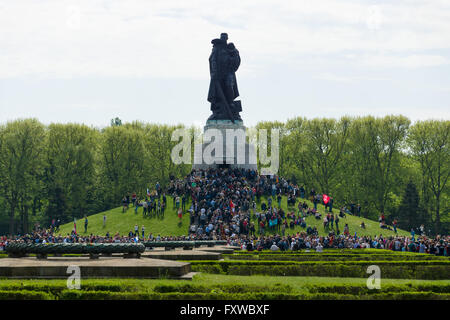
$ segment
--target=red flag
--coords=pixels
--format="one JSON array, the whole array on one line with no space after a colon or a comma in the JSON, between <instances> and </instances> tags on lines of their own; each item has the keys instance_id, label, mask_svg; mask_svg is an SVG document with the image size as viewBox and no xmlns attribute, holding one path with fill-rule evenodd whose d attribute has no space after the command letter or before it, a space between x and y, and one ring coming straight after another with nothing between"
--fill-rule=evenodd
<instances>
[{"instance_id":1,"label":"red flag","mask_svg":"<svg viewBox=\"0 0 450 320\"><path fill-rule=\"evenodd\" d=\"M328 195L324 194L323 195L323 200L324 204L327 204L329 202L330 198Z\"/></svg>"},{"instance_id":2,"label":"red flag","mask_svg":"<svg viewBox=\"0 0 450 320\"><path fill-rule=\"evenodd\" d=\"M232 201L231 199L230 202L230 208L233 213L234 213L234 208L235 206L233 202Z\"/></svg>"}]
</instances>

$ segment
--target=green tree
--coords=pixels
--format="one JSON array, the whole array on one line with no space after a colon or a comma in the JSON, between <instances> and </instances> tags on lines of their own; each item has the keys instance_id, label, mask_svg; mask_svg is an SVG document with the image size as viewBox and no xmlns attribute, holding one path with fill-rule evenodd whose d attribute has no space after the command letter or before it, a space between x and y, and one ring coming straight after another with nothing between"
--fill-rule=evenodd
<instances>
[{"instance_id":1,"label":"green tree","mask_svg":"<svg viewBox=\"0 0 450 320\"><path fill-rule=\"evenodd\" d=\"M398 210L397 217L399 220L399 227L400 227L406 230L419 227L422 224L426 224L426 216L423 212L420 207L420 201L418 192L416 186L411 180L407 185L400 205Z\"/></svg>"},{"instance_id":2,"label":"green tree","mask_svg":"<svg viewBox=\"0 0 450 320\"><path fill-rule=\"evenodd\" d=\"M145 183L145 168L144 163L146 154L143 143L144 137L142 131L138 129L125 126L115 126L104 129L101 136L99 149L100 157L100 188L106 208L110 208L119 204L123 196L134 191L143 190Z\"/></svg>"},{"instance_id":3,"label":"green tree","mask_svg":"<svg viewBox=\"0 0 450 320\"><path fill-rule=\"evenodd\" d=\"M157 181L162 185L166 185L169 181L170 176L178 176L189 173L192 166L181 165L178 167L174 164L171 158L171 154L172 148L178 143L175 141L171 141L173 130L185 128L181 125L175 126L150 124L143 126L144 133L144 145L147 155L145 163L146 165L146 183L151 183L151 186L145 186L153 188Z\"/></svg>"},{"instance_id":4,"label":"green tree","mask_svg":"<svg viewBox=\"0 0 450 320\"><path fill-rule=\"evenodd\" d=\"M349 151L346 156L345 167L345 176L342 177L346 182L347 194L344 200L348 202L358 202L362 204L364 215L367 217L370 212L373 218L379 212L385 212L391 193L394 189L398 189L398 185L395 178L395 173L400 167L401 152L404 145L405 139L410 122L406 117L400 116L387 116L383 118L370 117L357 118L352 122L349 145Z\"/></svg>"},{"instance_id":5,"label":"green tree","mask_svg":"<svg viewBox=\"0 0 450 320\"><path fill-rule=\"evenodd\" d=\"M309 177L314 186L318 186L322 193L330 194L335 190L336 180L339 176L338 168L339 168L346 148L349 134L350 119L345 117L337 121L334 119L314 119L306 122L304 138L302 142L306 147L302 155L303 167L310 173Z\"/></svg>"},{"instance_id":6,"label":"green tree","mask_svg":"<svg viewBox=\"0 0 450 320\"><path fill-rule=\"evenodd\" d=\"M88 127L84 125L74 124L51 124L49 127L46 168L45 169L45 179L49 201L47 209L47 215L48 219L59 218L66 221L70 220L74 217L81 217L88 212L94 200L94 192L96 177L96 151L98 144L98 132L94 129Z\"/></svg>"},{"instance_id":7,"label":"green tree","mask_svg":"<svg viewBox=\"0 0 450 320\"><path fill-rule=\"evenodd\" d=\"M286 157L281 155L286 155L285 149L286 145L284 143L286 135L286 127L284 123L279 121L264 121L258 123L255 128L257 131L257 138L260 142L260 129L267 130L267 145L261 145L260 146L258 142L257 151L258 152L257 159L257 163L261 171L261 167L267 167L268 164L262 164L260 160L261 160L261 152L265 152L270 159L273 155L272 154L272 130L279 130L279 139L278 150L279 164L278 171L277 175L284 175L286 172ZM262 147L265 150L261 150ZM275 149L273 152L277 152Z\"/></svg>"},{"instance_id":8,"label":"green tree","mask_svg":"<svg viewBox=\"0 0 450 320\"><path fill-rule=\"evenodd\" d=\"M305 136L305 126L308 119L301 117L290 119L286 122L285 129L285 134L281 140L280 144L283 146L283 151L280 155L280 162L284 163L282 175L289 178L294 181L300 182L302 184L310 180L310 176L306 170L304 162L305 160L303 156L306 152Z\"/></svg>"},{"instance_id":9,"label":"green tree","mask_svg":"<svg viewBox=\"0 0 450 320\"><path fill-rule=\"evenodd\" d=\"M42 179L44 159L43 154L45 147L45 136L46 134L44 126L35 119L28 119L24 120L18 120L8 123L0 129L0 187L1 193L9 208L9 233L14 234L16 230L15 225L15 213L19 212L21 224L18 229L25 233L29 231L29 218L28 213L33 200L39 192L42 192Z\"/></svg>"},{"instance_id":10,"label":"green tree","mask_svg":"<svg viewBox=\"0 0 450 320\"><path fill-rule=\"evenodd\" d=\"M450 128L450 121L443 121L429 120L427 121L418 121L415 125L411 127L408 138L408 145L413 156L420 165L423 197L427 200L433 198L433 201L426 201L426 205L435 213L432 219L435 225L435 233L441 232L441 212L448 214L449 210L448 201L443 201L448 195L448 181L450 174L450 154L449 150Z\"/></svg>"}]
</instances>

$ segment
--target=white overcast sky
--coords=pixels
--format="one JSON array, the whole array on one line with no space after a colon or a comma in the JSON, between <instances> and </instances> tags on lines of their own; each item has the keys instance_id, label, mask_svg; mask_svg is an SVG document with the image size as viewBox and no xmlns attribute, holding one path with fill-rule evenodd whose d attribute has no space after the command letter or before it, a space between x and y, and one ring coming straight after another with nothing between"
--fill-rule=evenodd
<instances>
[{"instance_id":1,"label":"white overcast sky","mask_svg":"<svg viewBox=\"0 0 450 320\"><path fill-rule=\"evenodd\" d=\"M251 126L262 120L284 120L297 116L338 118L342 116L402 114L412 119L450 119L450 0L408 0L384 1L354 0L297 0L179 1L129 0L125 1L109 0L0 0L0 123L19 118L34 117L47 124L53 122L80 122L100 127L109 126L110 119L117 116L126 122L134 120L173 124L180 123L202 125L210 114L209 105L206 99L209 83L208 57L211 51L211 40L226 31L240 52L242 62L237 77L242 102L244 123Z\"/></svg>"}]
</instances>

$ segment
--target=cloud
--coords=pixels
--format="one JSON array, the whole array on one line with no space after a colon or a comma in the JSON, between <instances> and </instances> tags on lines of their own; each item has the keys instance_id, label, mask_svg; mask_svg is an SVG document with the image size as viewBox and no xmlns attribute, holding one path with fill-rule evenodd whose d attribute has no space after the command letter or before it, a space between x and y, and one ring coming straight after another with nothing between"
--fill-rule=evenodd
<instances>
[{"instance_id":1,"label":"cloud","mask_svg":"<svg viewBox=\"0 0 450 320\"><path fill-rule=\"evenodd\" d=\"M205 0L187 1L158 0L154 1L140 0L121 1L115 0L92 0L68 1L45 0L39 1L16 0L12 1L0 1L0 62L1 78L24 77L65 78L98 76L111 77L208 78L207 58L210 52L210 39L226 31L240 51L249 68L240 72L254 73L260 72L273 62L296 65L307 55L326 56L357 52L363 65L389 67L427 67L447 63L447 58L432 54L433 50L448 49L450 45L450 3L443 1L400 1L371 5L361 1L338 1L261 0L214 2ZM320 63L320 59L315 59L314 63Z\"/></svg>"},{"instance_id":2,"label":"cloud","mask_svg":"<svg viewBox=\"0 0 450 320\"><path fill-rule=\"evenodd\" d=\"M361 59L361 64L372 67L395 68L397 67L411 69L411 68L432 67L450 64L450 61L445 57L438 55L414 54L413 55L401 56L378 55L372 56L366 56Z\"/></svg>"},{"instance_id":3,"label":"cloud","mask_svg":"<svg viewBox=\"0 0 450 320\"><path fill-rule=\"evenodd\" d=\"M329 72L325 72L314 76L314 79L323 80L341 83L349 83L361 81L385 81L389 79L382 77L369 76L361 75L345 75L337 74Z\"/></svg>"}]
</instances>

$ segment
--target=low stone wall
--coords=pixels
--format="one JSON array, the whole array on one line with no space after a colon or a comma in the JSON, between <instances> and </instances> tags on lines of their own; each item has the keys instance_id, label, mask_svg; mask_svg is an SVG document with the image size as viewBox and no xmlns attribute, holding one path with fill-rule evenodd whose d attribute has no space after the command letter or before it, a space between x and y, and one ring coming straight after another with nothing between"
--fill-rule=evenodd
<instances>
[{"instance_id":1,"label":"low stone wall","mask_svg":"<svg viewBox=\"0 0 450 320\"><path fill-rule=\"evenodd\" d=\"M153 259L137 259L107 258L96 260L91 260L88 258L49 258L46 260L39 260L32 258L4 258L0 259L0 278L67 278L72 274L67 272L69 266L80 266L81 278L158 278L162 277L177 278L185 275L191 271L190 263L184 262Z\"/></svg>"}]
</instances>

